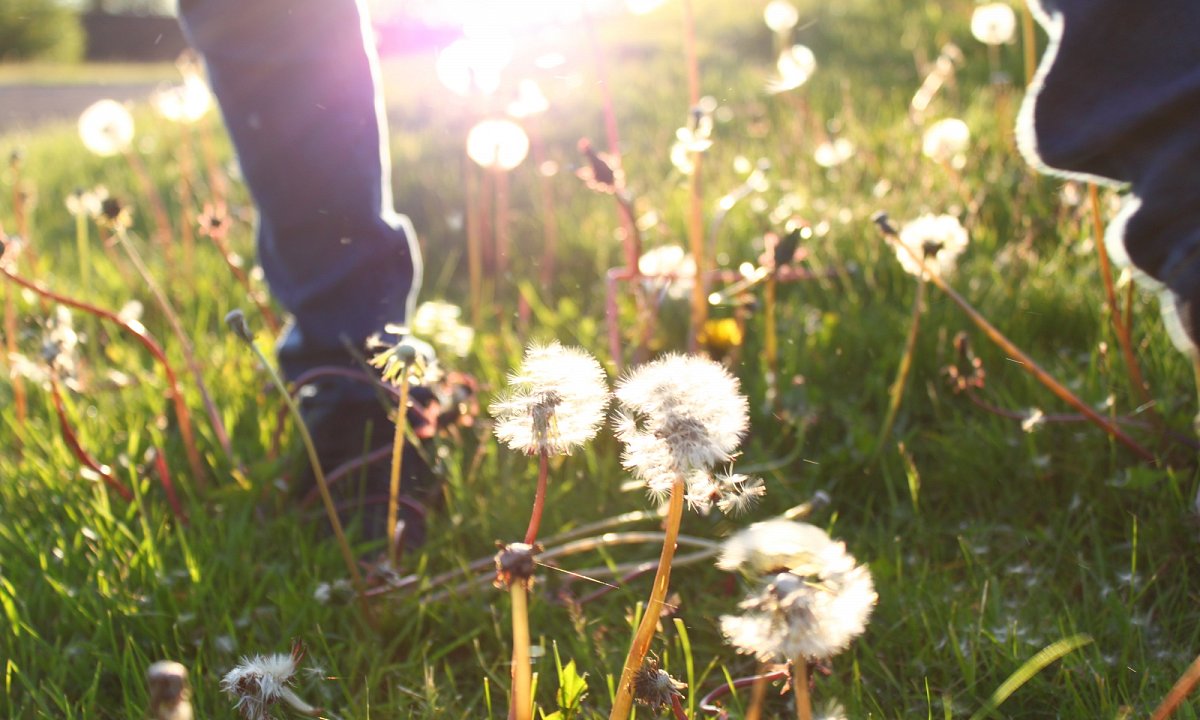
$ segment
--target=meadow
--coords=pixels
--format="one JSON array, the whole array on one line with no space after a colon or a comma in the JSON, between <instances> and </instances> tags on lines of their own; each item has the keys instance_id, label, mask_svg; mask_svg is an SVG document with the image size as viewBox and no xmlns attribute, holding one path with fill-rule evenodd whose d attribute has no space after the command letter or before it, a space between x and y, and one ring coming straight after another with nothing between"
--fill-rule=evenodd
<instances>
[{"instance_id":1,"label":"meadow","mask_svg":"<svg viewBox=\"0 0 1200 720\"><path fill-rule=\"evenodd\" d=\"M763 24L762 5L694 0L700 93L711 98L711 144L691 178L672 163L671 148L691 114L681 2L674 0L643 16L615 15L524 36L494 95L455 95L438 83L433 56L399 57L384 62L397 205L417 226L427 269L421 298L456 304L476 334L464 357L442 348L442 366L478 378L480 416L434 441L445 494L424 548L401 559L399 586L373 594L369 621L353 595L337 544L322 531L319 504L299 509L280 483L304 463L300 442L258 360L222 322L229 310L244 309L258 345L269 356L273 337L252 293L266 294L253 268L253 211L214 112L194 126L171 123L138 105L133 154L146 165L151 192L128 161L88 154L72 123L0 137L9 164L0 176L0 228L25 246L5 261L11 273L136 321L164 346L192 416L201 474L189 456L161 365L120 326L5 283L7 380L0 382L0 718L127 718L147 716L146 670L155 660L175 659L189 668L196 717L237 717L219 681L243 656L308 649L294 692L338 718L504 717L511 687L509 597L471 564L523 536L538 464L496 442L487 409L533 340L583 347L596 356L615 382L636 357L688 349L689 302L655 286L641 297L662 299L651 327L631 282L618 295L621 359L611 357L605 274L624 263L623 220L612 197L584 186L579 139L605 150L604 100L592 47L600 49L621 137L622 166L644 248L688 244L694 187L716 267L730 271L708 289L723 293L744 262L759 267L771 233L800 240L793 281L769 280L723 296L700 346L734 373L749 401L750 427L732 469L765 481L763 499L742 515L684 513L680 557L790 509L827 532L870 569L879 600L864 634L813 674L818 717L834 701L846 718L1149 718L1199 651L1194 375L1190 361L1170 344L1153 296L1114 279L1118 325L1127 324L1145 388L1132 379L1097 255L1096 222L1112 219L1120 194L1040 176L1020 158L1011 132L1026 74L1021 41L991 50L971 35L972 2L892 0L799 1L800 21L782 42ZM596 541L537 567L530 604L536 703L545 718L604 718L651 581L626 565L658 558L656 505L621 465L621 444L607 426L590 445L553 462L541 539L546 546L628 532L627 543ZM681 683L685 717L717 717L699 708L702 696L760 668L723 642L717 618L736 612L746 584L705 558L677 566L652 655ZM957 217L971 240L943 281L1097 416L1130 437L1133 449L1054 394L935 284L906 273L875 218L884 211L897 229L927 212ZM463 151L469 129L503 111L523 77L535 77L550 102L543 114L522 120L539 153L500 179L475 167ZM167 318L134 265L91 219L72 217L67 199L99 185L133 209L129 238L174 306L229 444L227 453ZM768 94L778 48L796 42L811 48L817 67L797 88ZM962 118L971 135L959 158L932 159L922 151L925 131L940 118ZM468 234L488 239L507 227L507 267L488 260L473 284ZM912 101L942 54L953 68L921 114ZM795 715L779 681L768 690L764 717ZM204 205L223 192L229 200L217 245ZM745 687L723 700L730 717L744 717L750 698ZM548 221L558 237L552 273L544 249ZM111 482L80 464L83 451L108 468ZM168 227L156 225L152 196L161 196ZM378 553L381 545L355 541L355 555ZM554 52L563 64L542 70L536 60ZM1198 717L1186 702L1172 716Z\"/></svg>"}]
</instances>

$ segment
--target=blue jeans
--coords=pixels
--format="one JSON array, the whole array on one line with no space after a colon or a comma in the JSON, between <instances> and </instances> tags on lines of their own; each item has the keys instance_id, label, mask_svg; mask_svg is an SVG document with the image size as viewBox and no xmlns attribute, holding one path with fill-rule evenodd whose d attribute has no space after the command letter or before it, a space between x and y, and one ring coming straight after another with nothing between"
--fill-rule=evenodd
<instances>
[{"instance_id":1,"label":"blue jeans","mask_svg":"<svg viewBox=\"0 0 1200 720\"><path fill-rule=\"evenodd\" d=\"M363 12L356 0L180 0L180 20L191 45L202 55L246 181L259 210L258 241L259 258L272 293L294 319L279 346L280 364L290 379L317 365L357 366L348 347L362 352L365 340L389 323L404 323L410 315L423 272L416 237L407 218L393 211L385 117L377 79L377 60ZM368 394L370 388L347 386L345 392Z\"/></svg>"},{"instance_id":2,"label":"blue jeans","mask_svg":"<svg viewBox=\"0 0 1200 720\"><path fill-rule=\"evenodd\" d=\"M1200 335L1200 194L1200 3L1196 0L1042 0L1028 0L1052 40L1022 110L1018 131L1022 151L1030 161L1046 170L1071 177L1129 184L1131 195L1107 232L1107 244L1116 257L1124 256L1158 284L1169 329L1180 348L1194 350Z\"/></svg>"}]
</instances>

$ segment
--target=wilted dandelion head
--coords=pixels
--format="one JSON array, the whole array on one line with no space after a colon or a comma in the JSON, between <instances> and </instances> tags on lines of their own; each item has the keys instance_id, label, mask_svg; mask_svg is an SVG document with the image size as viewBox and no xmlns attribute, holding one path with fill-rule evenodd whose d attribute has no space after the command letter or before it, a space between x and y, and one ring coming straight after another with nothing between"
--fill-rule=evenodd
<instances>
[{"instance_id":1,"label":"wilted dandelion head","mask_svg":"<svg viewBox=\"0 0 1200 720\"><path fill-rule=\"evenodd\" d=\"M588 138L581 138L577 145L579 152L585 156L588 163L577 170L576 175L591 189L598 192L609 194L621 193L625 186L625 178L619 159L606 153L597 152Z\"/></svg>"},{"instance_id":2,"label":"wilted dandelion head","mask_svg":"<svg viewBox=\"0 0 1200 720\"><path fill-rule=\"evenodd\" d=\"M922 151L925 156L937 162L948 164L960 170L965 164L966 158L965 154L970 142L970 129L963 120L956 118L945 118L930 125L924 133L922 141Z\"/></svg>"},{"instance_id":3,"label":"wilted dandelion head","mask_svg":"<svg viewBox=\"0 0 1200 720\"><path fill-rule=\"evenodd\" d=\"M968 233L955 216L926 214L902 226L898 236L897 257L906 272L928 279L930 271L942 277L954 271L958 257L969 243ZM919 262L914 259L913 255L923 259L926 271L923 275Z\"/></svg>"},{"instance_id":4,"label":"wilted dandelion head","mask_svg":"<svg viewBox=\"0 0 1200 720\"><path fill-rule=\"evenodd\" d=\"M746 612L738 616L722 616L720 623L725 639L740 651L755 655L763 661L805 658L828 658L844 650L852 640L863 632L877 599L870 573L847 553L842 543L833 541L818 530L808 537L817 554L804 557L796 568L768 576L765 582L739 606Z\"/></svg>"},{"instance_id":5,"label":"wilted dandelion head","mask_svg":"<svg viewBox=\"0 0 1200 720\"><path fill-rule=\"evenodd\" d=\"M798 9L793 5L785 0L773 0L766 5L763 15L764 22L771 31L777 33L782 33L792 29L798 23L800 15Z\"/></svg>"},{"instance_id":6,"label":"wilted dandelion head","mask_svg":"<svg viewBox=\"0 0 1200 720\"><path fill-rule=\"evenodd\" d=\"M604 371L593 357L581 349L564 347L554 342L548 345L530 345L518 370L510 374L508 391L489 406L489 411L496 419L494 431L498 439L513 449L528 453L567 454L593 438L602 422L609 400L609 392Z\"/></svg>"},{"instance_id":7,"label":"wilted dandelion head","mask_svg":"<svg viewBox=\"0 0 1200 720\"><path fill-rule=\"evenodd\" d=\"M529 137L519 125L507 119L482 120L469 131L467 139L467 154L475 162L484 168L505 171L512 170L523 162L530 149Z\"/></svg>"},{"instance_id":8,"label":"wilted dandelion head","mask_svg":"<svg viewBox=\"0 0 1200 720\"><path fill-rule=\"evenodd\" d=\"M1002 2L995 2L977 6L973 13L971 21L971 31L973 36L982 43L989 45L999 45L1013 42L1015 37L1016 21L1015 13L1009 4Z\"/></svg>"},{"instance_id":9,"label":"wilted dandelion head","mask_svg":"<svg viewBox=\"0 0 1200 720\"><path fill-rule=\"evenodd\" d=\"M661 668L657 659L653 658L646 658L641 668L636 671L633 678L633 695L636 703L656 710L661 710L671 707L676 698L683 697L681 692L687 685L672 678L666 671Z\"/></svg>"},{"instance_id":10,"label":"wilted dandelion head","mask_svg":"<svg viewBox=\"0 0 1200 720\"><path fill-rule=\"evenodd\" d=\"M131 113L120 103L111 99L103 99L91 105L81 113L78 123L80 138L87 149L94 154L104 157L120 154L130 148L134 135L134 123Z\"/></svg>"},{"instance_id":11,"label":"wilted dandelion head","mask_svg":"<svg viewBox=\"0 0 1200 720\"><path fill-rule=\"evenodd\" d=\"M730 461L748 427L748 406L746 398L740 393L738 381L722 365L706 358L673 354L634 369L619 385L615 393L623 411L617 422L617 435L624 443L623 464L655 494L667 494L679 477L695 483L715 465Z\"/></svg>"},{"instance_id":12,"label":"wilted dandelion head","mask_svg":"<svg viewBox=\"0 0 1200 720\"><path fill-rule=\"evenodd\" d=\"M789 91L800 87L806 83L815 71L817 64L815 56L811 49L801 44L796 44L782 52L777 60L778 77L770 79L767 84L767 92L775 94Z\"/></svg>"},{"instance_id":13,"label":"wilted dandelion head","mask_svg":"<svg viewBox=\"0 0 1200 720\"><path fill-rule=\"evenodd\" d=\"M290 689L304 650L299 645L289 654L256 655L251 657L243 657L240 664L224 676L220 684L222 690L237 701L235 707L246 720L269 720L272 716L272 707L282 701L300 713L314 716L320 710L305 703Z\"/></svg>"}]
</instances>

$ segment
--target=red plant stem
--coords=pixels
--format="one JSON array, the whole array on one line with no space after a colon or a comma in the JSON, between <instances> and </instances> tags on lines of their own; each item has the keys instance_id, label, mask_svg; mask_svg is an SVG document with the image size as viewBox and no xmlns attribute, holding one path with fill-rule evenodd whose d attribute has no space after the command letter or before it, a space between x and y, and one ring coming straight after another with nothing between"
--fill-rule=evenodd
<instances>
[{"instance_id":1,"label":"red plant stem","mask_svg":"<svg viewBox=\"0 0 1200 720\"><path fill-rule=\"evenodd\" d=\"M185 526L189 524L189 520L181 505L173 483L165 455L160 448L155 447L153 455L154 466L164 490L168 503L177 519Z\"/></svg>"},{"instance_id":2,"label":"red plant stem","mask_svg":"<svg viewBox=\"0 0 1200 720\"><path fill-rule=\"evenodd\" d=\"M928 276L930 280L958 306L994 343L1011 356L1010 358L1032 375L1056 396L1076 409L1112 437L1143 459L1153 464L1158 465L1157 458L1133 439L1090 407L1054 378L981 315L977 310L951 287L936 273L928 270L924 260L901 243L895 242L896 246L902 248ZM885 219L881 219L879 225L885 236L894 241L897 235Z\"/></svg>"},{"instance_id":3,"label":"red plant stem","mask_svg":"<svg viewBox=\"0 0 1200 720\"><path fill-rule=\"evenodd\" d=\"M1129 378L1140 403L1144 405L1152 403L1152 398L1133 349L1130 324L1131 316L1123 313L1115 290L1110 261L1105 241L1105 230L1100 203L1098 188L1094 183L1088 183L1089 203L1094 225L1095 241L1100 269L1111 321L1129 374Z\"/></svg>"},{"instance_id":4,"label":"red plant stem","mask_svg":"<svg viewBox=\"0 0 1200 720\"><path fill-rule=\"evenodd\" d=\"M1178 680L1166 697L1151 716L1151 720L1167 720L1200 683L1200 656L1198 656Z\"/></svg>"},{"instance_id":5,"label":"red plant stem","mask_svg":"<svg viewBox=\"0 0 1200 720\"><path fill-rule=\"evenodd\" d=\"M50 377L52 398L54 407L64 439L73 454L79 462L100 476L107 486L127 502L131 502L133 498L132 492L121 483L111 472L109 467L98 462L82 447L73 429L67 416L56 375L52 371Z\"/></svg>"},{"instance_id":6,"label":"red plant stem","mask_svg":"<svg viewBox=\"0 0 1200 720\"><path fill-rule=\"evenodd\" d=\"M196 483L202 487L206 484L206 470L197 449L190 414L178 383L176 373L159 345L143 330L131 325L113 312L55 292L39 284L21 277L10 269L0 255L0 273L16 284L32 291L44 298L76 309L113 323L132 336L149 352L162 367L168 384L181 434Z\"/></svg>"},{"instance_id":7,"label":"red plant stem","mask_svg":"<svg viewBox=\"0 0 1200 720\"><path fill-rule=\"evenodd\" d=\"M124 230L118 227L116 237L160 307L178 341L187 367L195 382L216 437L227 458L233 460L233 453L230 439L220 415L203 379L203 374L195 355L194 348L179 319L178 315L166 295L152 275Z\"/></svg>"},{"instance_id":8,"label":"red plant stem","mask_svg":"<svg viewBox=\"0 0 1200 720\"><path fill-rule=\"evenodd\" d=\"M628 268L611 268L606 275L605 317L608 335L610 357L614 365L615 370L619 373L623 370L623 354L619 318L619 308L617 304L618 282L635 277L636 271L632 272Z\"/></svg>"},{"instance_id":9,"label":"red plant stem","mask_svg":"<svg viewBox=\"0 0 1200 720\"><path fill-rule=\"evenodd\" d=\"M539 473L534 503L524 541L528 545L533 545L536 541L544 508L548 477L548 454L544 449L539 452Z\"/></svg>"},{"instance_id":10,"label":"red plant stem","mask_svg":"<svg viewBox=\"0 0 1200 720\"><path fill-rule=\"evenodd\" d=\"M682 706L679 695L675 694L671 694L671 700L672 712L676 720L687 720L687 716Z\"/></svg>"},{"instance_id":11,"label":"red plant stem","mask_svg":"<svg viewBox=\"0 0 1200 720\"><path fill-rule=\"evenodd\" d=\"M18 352L17 335L18 331L15 301L15 292L6 287L4 314L5 342L5 348L9 362ZM20 428L24 427L27 417L27 396L23 379L18 373L10 372L10 379L13 389L17 423Z\"/></svg>"},{"instance_id":12,"label":"red plant stem","mask_svg":"<svg viewBox=\"0 0 1200 720\"><path fill-rule=\"evenodd\" d=\"M700 700L699 709L703 712L716 715L721 720L728 717L727 711L723 708L713 704L716 700L730 694L735 690L754 685L759 682L771 682L788 678L789 674L787 670L779 670L773 672L735 679L730 683L723 684L706 695Z\"/></svg>"},{"instance_id":13,"label":"red plant stem","mask_svg":"<svg viewBox=\"0 0 1200 720\"><path fill-rule=\"evenodd\" d=\"M153 182L144 162L136 150L128 149L123 153L133 172L138 183L141 194L145 197L151 208L154 219L154 237L169 262L172 254L171 226L169 217L162 196Z\"/></svg>"},{"instance_id":14,"label":"red plant stem","mask_svg":"<svg viewBox=\"0 0 1200 720\"><path fill-rule=\"evenodd\" d=\"M184 128L181 133L181 147L178 154L180 170L177 192L180 209L180 232L184 249L183 268L185 273L191 274L194 267L195 245L193 219L193 204L195 170L193 160L193 151L190 133Z\"/></svg>"},{"instance_id":15,"label":"red plant stem","mask_svg":"<svg viewBox=\"0 0 1200 720\"><path fill-rule=\"evenodd\" d=\"M281 324L277 316L269 306L261 300L248 275L238 263L228 245L218 231L209 235L231 272L260 312L270 331L273 336L278 336L281 329Z\"/></svg>"},{"instance_id":16,"label":"red plant stem","mask_svg":"<svg viewBox=\"0 0 1200 720\"><path fill-rule=\"evenodd\" d=\"M464 163L466 215L467 249L469 275L471 320L474 327L481 327L482 317L483 238L481 226L479 200L480 190L474 163L468 159L464 159Z\"/></svg>"}]
</instances>

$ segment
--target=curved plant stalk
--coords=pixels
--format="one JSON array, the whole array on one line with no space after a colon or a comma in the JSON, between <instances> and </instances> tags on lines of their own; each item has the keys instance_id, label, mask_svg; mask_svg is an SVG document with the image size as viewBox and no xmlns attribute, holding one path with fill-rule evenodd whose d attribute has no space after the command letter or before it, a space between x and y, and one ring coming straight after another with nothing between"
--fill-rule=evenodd
<instances>
[{"instance_id":1,"label":"curved plant stalk","mask_svg":"<svg viewBox=\"0 0 1200 720\"><path fill-rule=\"evenodd\" d=\"M190 466L198 487L206 485L207 472L196 448L191 416L178 383L177 376L161 347L140 325L132 325L113 312L55 292L35 282L23 278L10 268L10 264L0 255L0 273L19 286L32 291L45 299L62 304L113 323L132 336L148 351L163 368Z\"/></svg>"},{"instance_id":2,"label":"curved plant stalk","mask_svg":"<svg viewBox=\"0 0 1200 720\"><path fill-rule=\"evenodd\" d=\"M194 348L169 300L147 267L122 226L118 225L114 235L130 259L132 263L163 312L178 342L186 364L195 382L216 437L227 458L233 462L233 453L230 439L220 415L203 379L203 374L195 356Z\"/></svg>"},{"instance_id":3,"label":"curved plant stalk","mask_svg":"<svg viewBox=\"0 0 1200 720\"><path fill-rule=\"evenodd\" d=\"M628 720L633 700L633 681L635 673L640 669L654 637L669 586L672 563L684 506L685 485L683 477L678 477L672 486L665 526L664 542L650 597L645 608L622 670L609 720Z\"/></svg>"},{"instance_id":4,"label":"curved plant stalk","mask_svg":"<svg viewBox=\"0 0 1200 720\"><path fill-rule=\"evenodd\" d=\"M699 711L717 716L718 720L725 720L728 716L728 712L723 708L714 704L719 699L739 689L746 687L754 687L757 694L759 687L765 693L767 683L789 678L789 670L778 670L757 675L735 679L718 687L706 695L699 702ZM747 713L747 720L751 719L751 713L756 709L753 702Z\"/></svg>"},{"instance_id":5,"label":"curved plant stalk","mask_svg":"<svg viewBox=\"0 0 1200 720\"><path fill-rule=\"evenodd\" d=\"M750 705L747 710L746 716L746 720L760 720L762 713L762 709L765 703L768 684L768 675L755 676L751 689Z\"/></svg>"},{"instance_id":6,"label":"curved plant stalk","mask_svg":"<svg viewBox=\"0 0 1200 720\"><path fill-rule=\"evenodd\" d=\"M18 353L17 337L18 331L16 308L14 299L15 293L10 289L6 288L5 296L4 319L6 362L10 367L9 379L13 389L14 403L18 428L23 429L27 419L27 396L24 380L21 375L11 368L12 360Z\"/></svg>"},{"instance_id":7,"label":"curved plant stalk","mask_svg":"<svg viewBox=\"0 0 1200 720\"><path fill-rule=\"evenodd\" d=\"M1198 656L1178 680L1166 697L1153 713L1150 720L1167 720L1200 683L1200 656Z\"/></svg>"},{"instance_id":8,"label":"curved plant stalk","mask_svg":"<svg viewBox=\"0 0 1200 720\"><path fill-rule=\"evenodd\" d=\"M82 446L67 416L65 407L56 373L52 371L50 375L51 393L54 408L64 440L73 454L79 462L99 476L105 484L127 502L132 502L134 498L133 493L113 475L109 466L102 464L92 457Z\"/></svg>"},{"instance_id":9,"label":"curved plant stalk","mask_svg":"<svg viewBox=\"0 0 1200 720\"><path fill-rule=\"evenodd\" d=\"M298 406L274 366L255 343L253 337L240 312L235 310L226 319L234 332L251 350L268 374L292 416L305 448L329 521L366 618L370 623L372 617L366 594L366 587L344 532L321 465L312 437L304 423Z\"/></svg>"},{"instance_id":10,"label":"curved plant stalk","mask_svg":"<svg viewBox=\"0 0 1200 720\"><path fill-rule=\"evenodd\" d=\"M1141 458L1153 464L1159 464L1156 456L1107 419L1098 413L1055 379L989 322L968 302L952 288L936 273L928 269L923 259L896 240L897 234L886 216L880 215L875 221L888 240L908 254L937 287L944 293L995 343L1010 355L1012 359L1063 401L1075 408L1092 422Z\"/></svg>"},{"instance_id":11,"label":"curved plant stalk","mask_svg":"<svg viewBox=\"0 0 1200 720\"><path fill-rule=\"evenodd\" d=\"M186 527L190 522L181 504L174 486L165 455L159 447L153 447L152 452L152 459L156 472L163 487L168 503L174 515Z\"/></svg>"},{"instance_id":12,"label":"curved plant stalk","mask_svg":"<svg viewBox=\"0 0 1200 720\"><path fill-rule=\"evenodd\" d=\"M270 332L274 336L278 336L282 326L277 316L268 303L264 302L255 288L249 276L239 264L235 255L225 241L225 233L221 231L212 231L207 234L220 253L231 273L245 291L249 299L253 302L266 323ZM222 210L216 210L213 212L225 212Z\"/></svg>"},{"instance_id":13,"label":"curved plant stalk","mask_svg":"<svg viewBox=\"0 0 1200 720\"><path fill-rule=\"evenodd\" d=\"M893 383L889 389L889 402L886 414L878 436L874 455L878 455L882 450L890 435L905 392L915 350L921 317L923 312L926 292L926 281L919 277L911 317L909 331L905 344L903 354Z\"/></svg>"}]
</instances>

